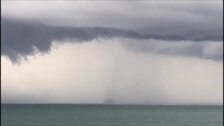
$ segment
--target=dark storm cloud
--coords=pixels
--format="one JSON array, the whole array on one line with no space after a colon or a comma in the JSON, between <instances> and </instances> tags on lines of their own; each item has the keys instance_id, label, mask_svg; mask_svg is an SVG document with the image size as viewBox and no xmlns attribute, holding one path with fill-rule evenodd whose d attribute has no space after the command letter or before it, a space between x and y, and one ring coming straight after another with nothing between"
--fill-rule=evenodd
<instances>
[{"instance_id":1,"label":"dark storm cloud","mask_svg":"<svg viewBox=\"0 0 224 126\"><path fill-rule=\"evenodd\" d=\"M205 34L197 33L192 36L183 35L179 34L161 35L151 34L141 34L137 32L133 31L114 28L98 27L69 27L55 26L51 26L35 23L16 21L2 18L1 23L1 27L2 25L1 31L2 31L1 35L2 55L8 56L12 61L16 61L22 56L26 56L34 53L35 49L39 50L41 52L45 52L49 51L52 44L52 41L56 40L57 41L62 41L68 39L74 39L80 41L80 42L85 41L89 41L98 38L98 37L103 38L121 37L134 39L139 40L154 39L172 41L180 41L184 40L195 41L221 41L223 38L222 34ZM143 50L146 48L138 46L138 48ZM196 53L197 56L197 51L192 51ZM192 49L195 50L195 48Z\"/></svg>"}]
</instances>

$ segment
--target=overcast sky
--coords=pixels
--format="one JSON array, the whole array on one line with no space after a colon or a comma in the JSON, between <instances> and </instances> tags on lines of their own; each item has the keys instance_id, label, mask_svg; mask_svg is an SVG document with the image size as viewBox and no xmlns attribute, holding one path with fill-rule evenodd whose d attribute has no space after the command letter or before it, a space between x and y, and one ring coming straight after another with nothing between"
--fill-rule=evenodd
<instances>
[{"instance_id":1,"label":"overcast sky","mask_svg":"<svg viewBox=\"0 0 224 126\"><path fill-rule=\"evenodd\" d=\"M207 1L164 1L77 1L15 1L7 0L2 2L1 9L1 46L1 75L2 81L1 97L3 103L107 103L111 101L118 104L222 104L223 95L223 9L221 0Z\"/></svg>"}]
</instances>

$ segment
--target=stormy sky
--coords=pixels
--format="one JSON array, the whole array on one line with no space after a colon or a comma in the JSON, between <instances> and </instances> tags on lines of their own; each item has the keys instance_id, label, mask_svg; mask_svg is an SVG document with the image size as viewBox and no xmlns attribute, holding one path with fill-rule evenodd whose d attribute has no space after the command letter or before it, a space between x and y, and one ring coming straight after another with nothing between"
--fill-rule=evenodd
<instances>
[{"instance_id":1,"label":"stormy sky","mask_svg":"<svg viewBox=\"0 0 224 126\"><path fill-rule=\"evenodd\" d=\"M1 102L6 103L96 103L135 104L222 104L223 95L223 9L221 0L207 1L186 1L182 0L176 1L94 1L28 1L16 0L18 1L4 0L1 6L1 83Z\"/></svg>"}]
</instances>

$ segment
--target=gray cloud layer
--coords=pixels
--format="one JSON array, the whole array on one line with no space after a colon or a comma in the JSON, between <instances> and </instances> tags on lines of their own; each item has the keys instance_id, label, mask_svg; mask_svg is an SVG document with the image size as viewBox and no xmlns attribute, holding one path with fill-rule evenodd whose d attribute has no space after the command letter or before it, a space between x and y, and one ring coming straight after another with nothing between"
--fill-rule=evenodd
<instances>
[{"instance_id":1,"label":"gray cloud layer","mask_svg":"<svg viewBox=\"0 0 224 126\"><path fill-rule=\"evenodd\" d=\"M223 23L223 0L205 1L186 0L172 1L153 1L96 1L92 2L88 1L29 1L2 1L2 16L5 17L14 19L23 20L42 23L51 25L66 26L96 26L109 27L133 30L143 33L157 34L161 35L172 34L178 34L190 36L198 36L199 32L203 36L210 34L212 36L221 35L222 31Z\"/></svg>"},{"instance_id":2,"label":"gray cloud layer","mask_svg":"<svg viewBox=\"0 0 224 126\"><path fill-rule=\"evenodd\" d=\"M47 52L50 48L53 40L74 39L81 41L89 41L100 37L104 38L121 37L130 38L138 40L153 39L172 41L181 41L185 40L192 41L223 41L223 12L222 1L190 1L133 1L129 2L123 1L96 1L92 2L86 1L44 1L2 1L2 10L1 14L4 19L2 19L2 54L8 56L13 61L18 60L20 56L25 56L34 53L35 48L42 52ZM202 57L201 47L193 47L186 50L179 51L180 55L194 55L198 57ZM151 45L138 44L136 45L137 50L160 52L171 54L175 53L171 50L156 50L152 49ZM222 54L219 53L215 56L210 56L206 58L218 60L222 60ZM222 47L220 47L217 52L222 51Z\"/></svg>"},{"instance_id":3,"label":"gray cloud layer","mask_svg":"<svg viewBox=\"0 0 224 126\"><path fill-rule=\"evenodd\" d=\"M68 27L50 26L41 24L26 22L21 22L5 19L4 18L1 20L2 30L2 37L1 41L2 47L2 54L8 56L12 61L16 61L22 56L26 56L34 53L35 49L36 49L42 52L46 52L49 51L52 44L52 41L56 40L75 39L81 41L79 42L85 41L89 41L100 37L104 38L121 37L134 39L139 40L156 39L160 40L173 41L181 41L185 40L194 41L221 41L223 38L222 34L214 36L209 34L204 35L200 34L193 36L180 35L174 34L168 35L146 34L141 34L134 31L119 29L115 28L97 27ZM202 55L198 46L192 46L192 48L187 48L191 50L184 50L178 51L180 55L191 55L200 56ZM151 48L146 48L145 44L141 43L134 46L138 47L138 50L143 50L143 51L147 50L152 51L152 44L147 46ZM218 57L217 55L210 57L203 57L206 58L214 59L218 60L222 60L222 54L219 50ZM166 51L166 49L164 53L172 54L172 51ZM163 52L165 50L158 50L159 52ZM222 52L222 48L220 47L220 48Z\"/></svg>"}]
</instances>

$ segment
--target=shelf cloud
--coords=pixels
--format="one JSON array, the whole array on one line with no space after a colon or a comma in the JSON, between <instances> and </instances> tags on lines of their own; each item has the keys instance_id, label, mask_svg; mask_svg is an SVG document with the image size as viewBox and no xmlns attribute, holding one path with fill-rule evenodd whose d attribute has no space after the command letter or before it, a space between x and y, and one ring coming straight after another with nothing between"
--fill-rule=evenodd
<instances>
[{"instance_id":1,"label":"shelf cloud","mask_svg":"<svg viewBox=\"0 0 224 126\"><path fill-rule=\"evenodd\" d=\"M99 38L105 38L110 39L116 37L124 38L128 38L138 40L142 44L134 44L138 49L146 51L147 50L157 52L162 52L170 54L176 53L182 55L203 56L203 52L200 45L204 46L203 41L211 41L212 45L216 45L215 55L206 56L202 58L208 58L218 60L222 60L222 51L223 49L221 43L222 35L212 36L207 35L205 36L187 37L184 35L167 35L145 34L141 34L135 31L126 30L114 28L98 27L69 27L49 26L40 24L19 22L9 20L5 19L2 19L2 50L2 54L8 56L13 62L18 61L19 57L21 57L34 54L35 49L41 52L47 52L49 51L53 41L71 39L79 40L79 42L88 41ZM170 50L164 49L157 50L153 49L155 47L155 43L151 43L149 39L164 40L159 42L171 43L169 41L174 41L177 46L179 45L186 46L181 49L175 49L176 47L173 46L174 49ZM189 45L182 41L192 41L193 44ZM194 44L197 42L202 42L199 44Z\"/></svg>"}]
</instances>

